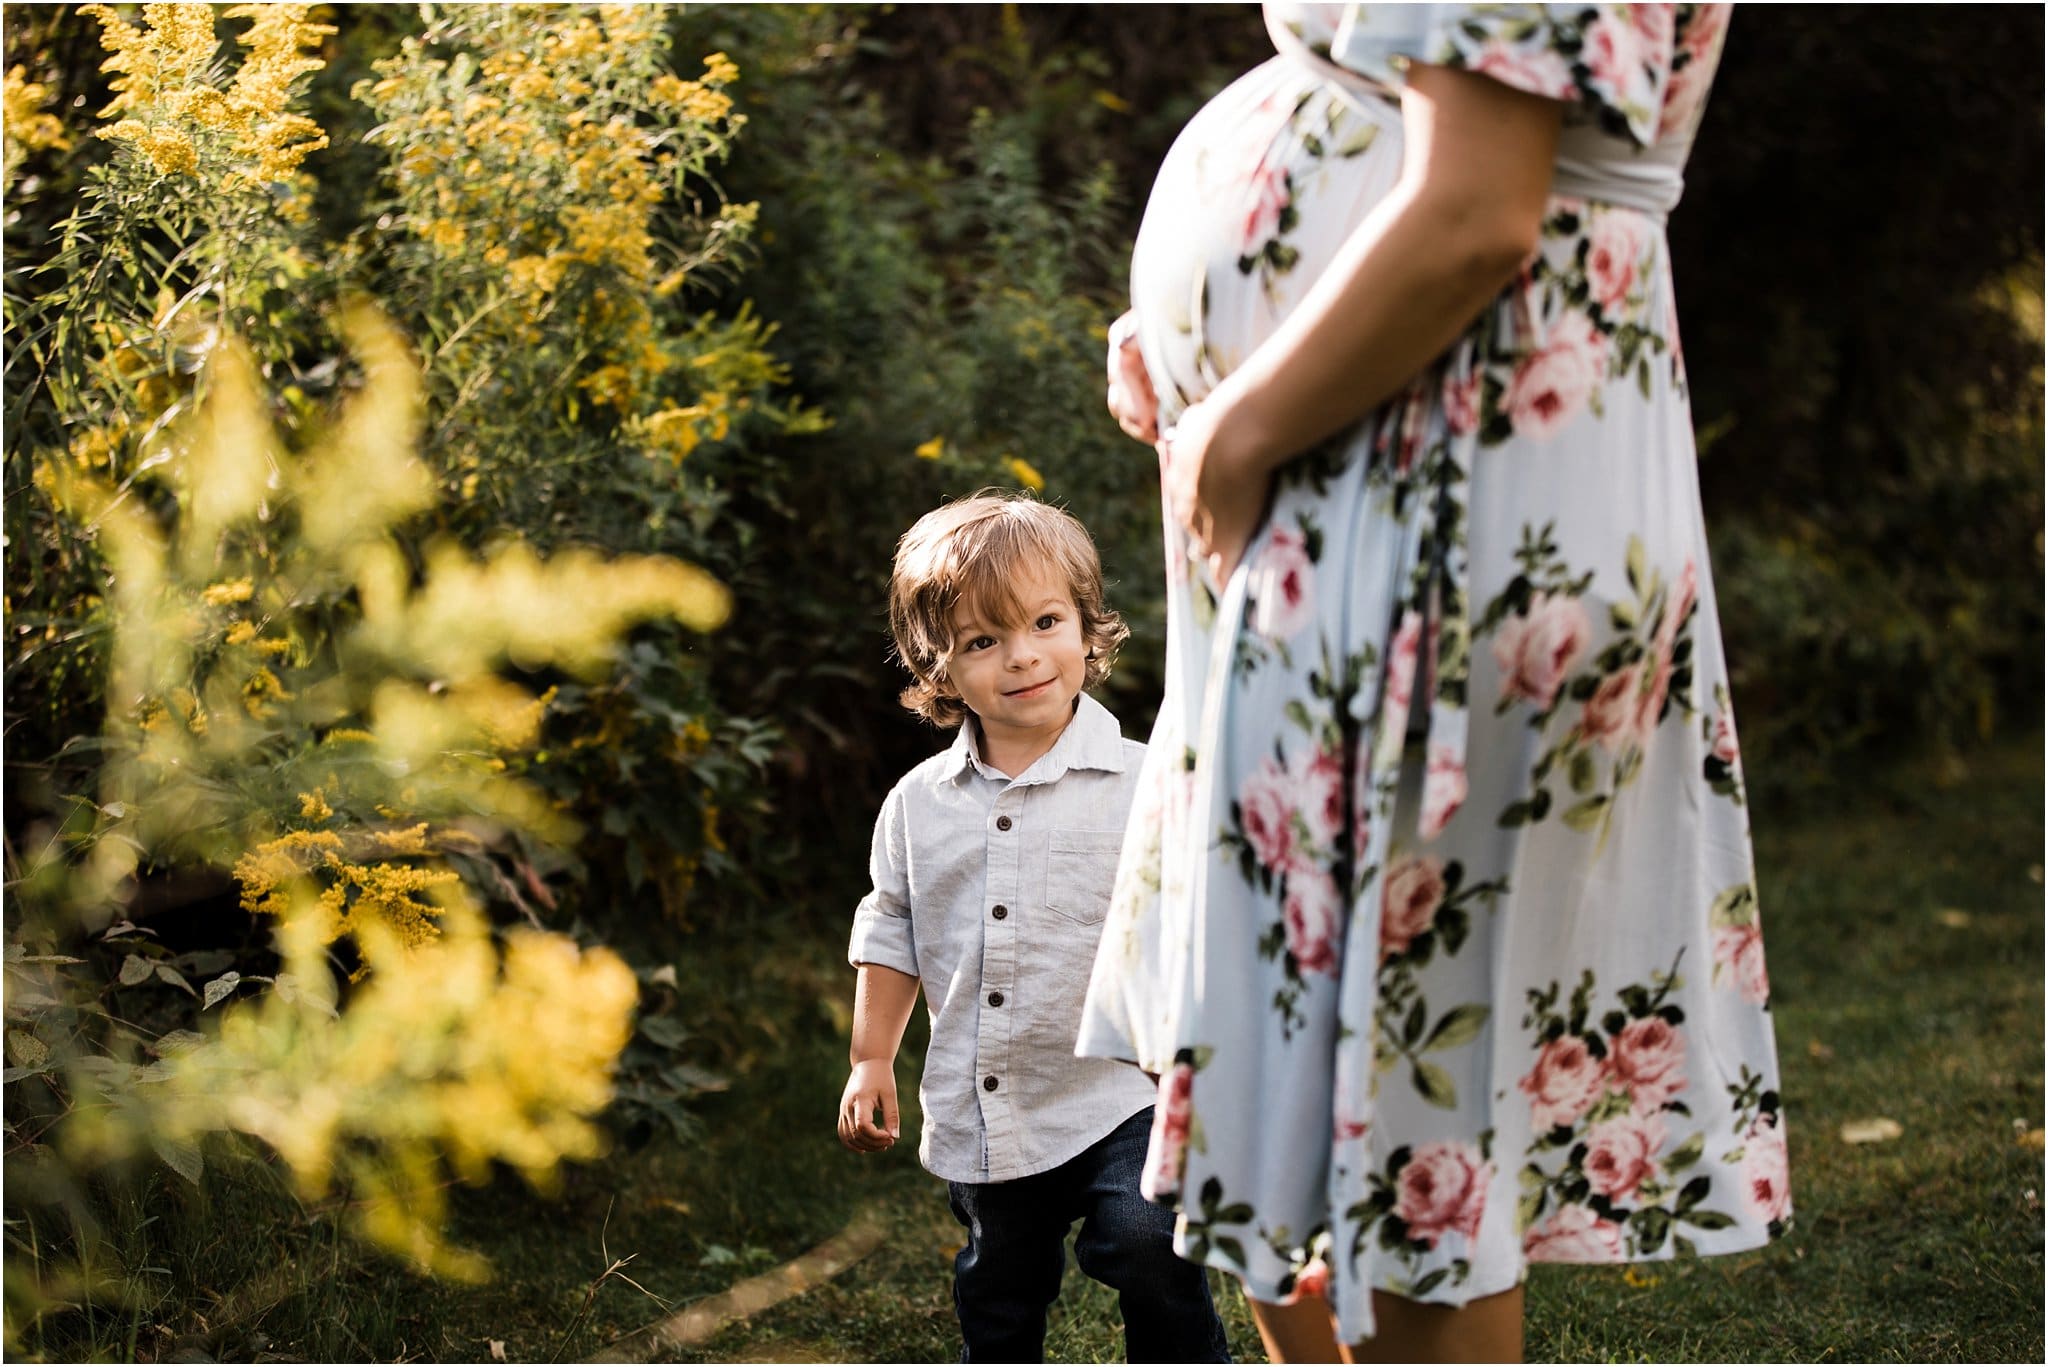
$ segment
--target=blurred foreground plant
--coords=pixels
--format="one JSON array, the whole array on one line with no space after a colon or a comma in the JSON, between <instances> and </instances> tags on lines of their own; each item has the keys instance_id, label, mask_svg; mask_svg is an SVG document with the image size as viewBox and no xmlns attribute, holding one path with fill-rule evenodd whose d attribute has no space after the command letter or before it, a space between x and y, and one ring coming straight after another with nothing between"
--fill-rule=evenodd
<instances>
[{"instance_id":1,"label":"blurred foreground plant","mask_svg":"<svg viewBox=\"0 0 2048 1367\"><path fill-rule=\"evenodd\" d=\"M671 559L563 552L544 560L513 539L478 558L446 542L408 559L398 532L432 500L431 479L413 451L422 415L417 371L403 340L376 312L358 306L341 323L363 373L362 389L302 453L279 440L246 353L230 340L213 354L205 404L163 430L147 484L122 488L52 461L45 478L108 564L110 663L101 786L71 824L23 856L8 956L10 1126L53 1129L58 1150L81 1164L151 1150L195 1176L203 1137L229 1130L260 1138L284 1159L307 1198L340 1188L362 1232L427 1269L472 1276L479 1266L439 1237L447 1176L480 1182L499 1160L541 1184L563 1159L590 1158L638 993L633 974L616 955L533 929L513 931L499 948L461 878L488 885L481 856L511 836L565 840L574 824L505 767L505 755L532 743L546 698L506 675L506 668L596 678L631 623L659 617L710 630L728 614L727 591L703 571ZM180 1029L156 1038L70 976L78 927L107 928L154 870L231 867L249 908L274 915L280 968L272 975L223 974L196 987L125 921L107 933L125 949L120 988L169 984L215 1004L266 981L262 1000L231 1007L211 1039Z\"/></svg>"}]
</instances>

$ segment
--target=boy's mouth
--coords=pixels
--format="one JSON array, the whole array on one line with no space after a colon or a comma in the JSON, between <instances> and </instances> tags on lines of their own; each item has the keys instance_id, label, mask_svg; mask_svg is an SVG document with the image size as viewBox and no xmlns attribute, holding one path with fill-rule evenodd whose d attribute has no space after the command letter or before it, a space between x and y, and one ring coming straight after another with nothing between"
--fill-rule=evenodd
<instances>
[{"instance_id":1,"label":"boy's mouth","mask_svg":"<svg viewBox=\"0 0 2048 1367\"><path fill-rule=\"evenodd\" d=\"M1053 680L1048 679L1039 683L1020 689L1005 692L1004 697L1023 700L1037 697L1050 687Z\"/></svg>"}]
</instances>

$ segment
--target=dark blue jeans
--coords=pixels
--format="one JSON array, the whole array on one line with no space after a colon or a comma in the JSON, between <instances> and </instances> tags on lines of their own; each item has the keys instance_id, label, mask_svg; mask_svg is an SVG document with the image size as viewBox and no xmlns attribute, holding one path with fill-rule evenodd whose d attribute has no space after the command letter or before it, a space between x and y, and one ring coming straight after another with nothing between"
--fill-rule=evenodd
<instances>
[{"instance_id":1,"label":"dark blue jeans","mask_svg":"<svg viewBox=\"0 0 2048 1367\"><path fill-rule=\"evenodd\" d=\"M1128 1362L1229 1363L1225 1334L1212 1303L1204 1270L1172 1252L1173 1213L1141 1197L1139 1186L1153 1115L1148 1106L1078 1156L1049 1171L1007 1182L980 1184L949 1183L952 1211L969 1232L955 1262L954 1300L964 1339L963 1362L1042 1362L1047 1310L1058 1294L1064 1269L1064 1240L1076 1219L1082 1223L1074 1244L1076 1260L1087 1275L1119 1292Z\"/></svg>"}]
</instances>

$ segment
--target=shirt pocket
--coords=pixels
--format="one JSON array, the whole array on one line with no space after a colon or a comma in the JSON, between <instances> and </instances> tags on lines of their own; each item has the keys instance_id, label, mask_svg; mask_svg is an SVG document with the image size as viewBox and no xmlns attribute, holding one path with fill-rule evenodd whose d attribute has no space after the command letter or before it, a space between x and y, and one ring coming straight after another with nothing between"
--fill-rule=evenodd
<instances>
[{"instance_id":1,"label":"shirt pocket","mask_svg":"<svg viewBox=\"0 0 2048 1367\"><path fill-rule=\"evenodd\" d=\"M1122 830L1054 830L1049 836L1046 907L1064 919L1084 925L1098 925L1104 918L1109 904L1124 834Z\"/></svg>"}]
</instances>

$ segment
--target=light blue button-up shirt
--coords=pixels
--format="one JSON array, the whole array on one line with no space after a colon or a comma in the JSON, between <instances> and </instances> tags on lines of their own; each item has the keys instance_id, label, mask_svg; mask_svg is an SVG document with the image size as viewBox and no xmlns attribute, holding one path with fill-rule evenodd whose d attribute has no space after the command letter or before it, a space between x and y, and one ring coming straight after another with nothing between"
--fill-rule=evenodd
<instances>
[{"instance_id":1,"label":"light blue button-up shirt","mask_svg":"<svg viewBox=\"0 0 2048 1367\"><path fill-rule=\"evenodd\" d=\"M1074 1157L1154 1100L1153 1083L1133 1064L1074 1056L1082 1008L1145 748L1124 738L1114 716L1084 693L1073 720L1050 750L1015 779L990 768L979 755L972 723L963 726L953 745L910 771L891 791L877 820L871 855L872 889L855 911L848 961L885 966L919 978L933 1025L919 1094L924 1115L919 1158L936 1176L961 1183L1003 1182L1048 1170Z\"/></svg>"}]
</instances>

